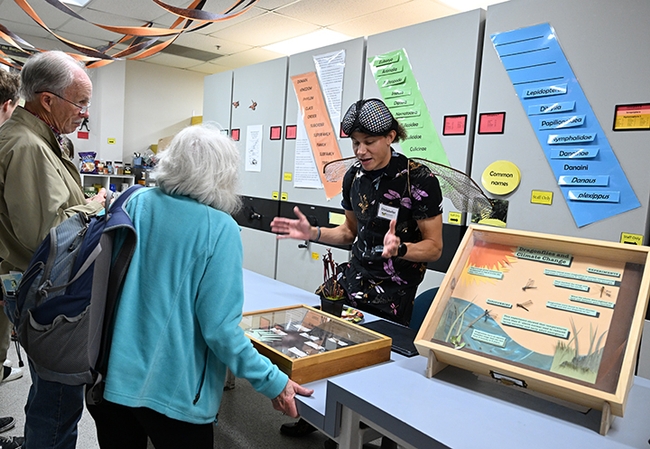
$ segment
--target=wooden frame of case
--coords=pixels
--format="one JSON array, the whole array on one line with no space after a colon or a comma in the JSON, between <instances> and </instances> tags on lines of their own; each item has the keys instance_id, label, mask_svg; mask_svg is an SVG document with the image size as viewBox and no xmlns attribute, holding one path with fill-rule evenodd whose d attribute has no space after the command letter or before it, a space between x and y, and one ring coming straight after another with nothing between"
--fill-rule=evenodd
<instances>
[{"instance_id":1,"label":"wooden frame of case","mask_svg":"<svg viewBox=\"0 0 650 449\"><path fill-rule=\"evenodd\" d=\"M600 432L606 434L614 415L623 416L626 400L633 381L634 370L649 294L650 268L648 247L472 225L466 233L421 327L414 341L419 353L429 359L427 374L429 378L450 364L494 379L508 385L517 385L561 402L603 411ZM553 358L553 365L547 369L525 363L512 350L499 352L508 347L521 346L512 334L516 333L529 343L536 344L541 340L553 340L554 356L540 355ZM561 337L540 333L540 327L553 331L563 327L530 320L538 316L548 322L564 320L567 334ZM587 361L591 355L597 356L592 380L579 379L578 369L585 370L579 360ZM574 353L570 368L574 374L565 375L566 363L558 364L562 351ZM620 280L609 287L597 283L610 276L619 273ZM477 334L478 342L474 340L476 327L502 329ZM580 332L587 335L588 343L578 346ZM483 276L498 276L498 270L503 273L502 279L482 279ZM513 319L525 324L527 328L512 327ZM503 258L503 248L510 248L510 255ZM572 256L568 262L556 255ZM576 301L592 301L587 304L574 305ZM586 311L596 314L586 318L582 314ZM556 310L557 304L571 309ZM584 288L583 292L571 291L576 287ZM598 293L603 300L581 296L586 295L598 298ZM493 319L493 311L502 315ZM504 346L495 350L493 344ZM496 300L486 295L497 296Z\"/></svg>"},{"instance_id":2,"label":"wooden frame of case","mask_svg":"<svg viewBox=\"0 0 650 449\"><path fill-rule=\"evenodd\" d=\"M256 349L262 354L267 357L293 380L301 384L321 379L379 363L389 360L392 342L391 338L339 318L306 305L283 307L245 313L241 325L244 330L271 327L277 324L274 318L275 314L281 313L294 312L300 309L306 309L305 327L314 326L310 330L317 328L333 334L337 338L345 333L345 339L354 343L344 346L335 346L335 349L307 355L299 358L292 358L279 350L247 333Z\"/></svg>"}]
</instances>

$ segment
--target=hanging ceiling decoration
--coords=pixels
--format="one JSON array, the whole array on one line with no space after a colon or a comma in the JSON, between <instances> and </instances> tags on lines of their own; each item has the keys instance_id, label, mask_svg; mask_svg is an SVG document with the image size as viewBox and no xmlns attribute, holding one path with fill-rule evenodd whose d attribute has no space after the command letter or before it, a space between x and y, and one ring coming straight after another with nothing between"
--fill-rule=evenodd
<instances>
[{"instance_id":1,"label":"hanging ceiling decoration","mask_svg":"<svg viewBox=\"0 0 650 449\"><path fill-rule=\"evenodd\" d=\"M149 22L139 27L127 26L111 26L88 21L59 0L44 0L48 3L67 15L112 32L123 35L120 39L98 48L85 46L64 38L50 29L37 14L26 0L14 0L16 4L40 26L58 40L69 46L79 53L70 53L74 58L85 63L88 68L95 68L103 66L120 59L137 60L151 56L163 50L170 45L182 34L195 31L214 23L238 17L250 9L258 0L238 0L222 13L216 14L201 10L207 0L195 0L186 8L178 8L158 0L151 0L156 4L177 18L169 28L156 28ZM0 24L0 37L16 51L5 52L0 49L0 63L20 70L24 63L13 55L22 54L23 59L36 52L43 51L35 47ZM124 49L119 51L114 48L119 44L129 45Z\"/></svg>"}]
</instances>

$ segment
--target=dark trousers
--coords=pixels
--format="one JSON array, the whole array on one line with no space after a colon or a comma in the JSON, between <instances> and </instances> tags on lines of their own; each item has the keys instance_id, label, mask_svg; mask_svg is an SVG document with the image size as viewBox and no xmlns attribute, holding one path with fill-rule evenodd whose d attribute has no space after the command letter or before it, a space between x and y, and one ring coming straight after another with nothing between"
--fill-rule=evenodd
<instances>
[{"instance_id":1,"label":"dark trousers","mask_svg":"<svg viewBox=\"0 0 650 449\"><path fill-rule=\"evenodd\" d=\"M96 424L98 440L101 449L147 449L147 436L156 449L175 449L182 448L205 449L213 449L213 424L193 424L173 419L147 408L131 408L104 400L98 405L88 405L87 407Z\"/></svg>"}]
</instances>

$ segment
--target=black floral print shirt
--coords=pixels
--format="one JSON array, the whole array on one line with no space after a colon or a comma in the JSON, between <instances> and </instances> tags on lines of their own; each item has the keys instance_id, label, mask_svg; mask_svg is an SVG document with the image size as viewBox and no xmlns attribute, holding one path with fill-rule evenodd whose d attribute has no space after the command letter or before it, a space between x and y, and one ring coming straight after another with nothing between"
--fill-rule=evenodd
<instances>
[{"instance_id":1,"label":"black floral print shirt","mask_svg":"<svg viewBox=\"0 0 650 449\"><path fill-rule=\"evenodd\" d=\"M438 180L426 166L410 160L403 155L393 151L389 165L383 169L367 172L357 163L350 168L344 177L342 207L346 210L353 211L358 221L358 235L352 247L352 257L344 276L346 289L353 305L367 303L372 304L396 321L408 322L415 292L425 273L427 264L407 261L397 257L386 259L381 257L384 236L389 229L390 220L382 216L387 210L391 213L397 212L396 233L403 242L417 242L423 239L416 221L436 216L442 213L442 196Z\"/></svg>"}]
</instances>

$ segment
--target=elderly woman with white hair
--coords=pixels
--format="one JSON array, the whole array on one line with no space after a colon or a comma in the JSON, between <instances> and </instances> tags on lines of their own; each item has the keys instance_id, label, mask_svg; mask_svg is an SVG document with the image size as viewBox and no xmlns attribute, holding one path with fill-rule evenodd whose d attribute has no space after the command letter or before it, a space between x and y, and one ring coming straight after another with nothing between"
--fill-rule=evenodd
<instances>
[{"instance_id":1,"label":"elderly woman with white hair","mask_svg":"<svg viewBox=\"0 0 650 449\"><path fill-rule=\"evenodd\" d=\"M242 251L239 227L230 215L240 206L237 194L238 152L233 142L216 128L201 125L187 128L174 137L169 147L161 153L155 170L158 187L141 189L129 198L126 208L135 226L138 237L137 246L118 301L103 402L88 407L96 422L100 448L147 448L147 436L157 449L187 447L198 449L213 448L213 424L221 400L227 366L236 377L248 379L257 391L272 399L273 407L290 416L298 416L294 398L295 394L310 395L314 392L292 381L266 358L258 353L240 328L243 302Z\"/></svg>"}]
</instances>

